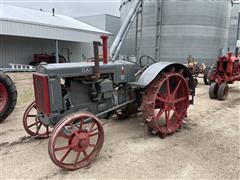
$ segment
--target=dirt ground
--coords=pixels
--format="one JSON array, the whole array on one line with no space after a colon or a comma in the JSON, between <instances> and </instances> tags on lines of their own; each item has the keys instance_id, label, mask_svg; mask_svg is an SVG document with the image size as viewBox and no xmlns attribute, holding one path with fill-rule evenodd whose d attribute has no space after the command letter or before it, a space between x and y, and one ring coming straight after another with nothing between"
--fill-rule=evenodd
<instances>
[{"instance_id":1,"label":"dirt ground","mask_svg":"<svg viewBox=\"0 0 240 180\"><path fill-rule=\"evenodd\" d=\"M149 136L147 133L147 127L141 124L142 120L141 114L137 115L125 120L111 120L104 126L105 134L105 140L104 145L98 157L89 167L74 171L65 171L60 169L51 162L48 153L48 139L43 140L31 139L24 130L22 124L22 117L25 109L28 104L33 101L32 81L30 72L20 74L10 74L16 84L18 91L18 103L13 113L4 122L0 124L0 167L0 179L56 179L102 179L125 178L129 179L138 178L146 179L155 178L184 178L219 179L227 178L234 179L240 179L240 83L236 83L230 86L230 92L227 101L210 100L208 97L208 86L204 85L201 79L196 90L195 104L188 109L188 117L185 121L181 131L163 139L156 136Z\"/></svg>"}]
</instances>

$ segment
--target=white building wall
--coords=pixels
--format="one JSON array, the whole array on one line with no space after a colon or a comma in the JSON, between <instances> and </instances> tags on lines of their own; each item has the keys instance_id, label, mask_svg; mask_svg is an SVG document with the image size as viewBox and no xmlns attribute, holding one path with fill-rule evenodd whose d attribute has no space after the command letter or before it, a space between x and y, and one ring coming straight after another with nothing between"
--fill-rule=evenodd
<instances>
[{"instance_id":1,"label":"white building wall","mask_svg":"<svg viewBox=\"0 0 240 180\"><path fill-rule=\"evenodd\" d=\"M42 39L34 38L23 37L11 36L0 35L0 68L2 68L9 67L9 63L22 64L29 64L32 60L33 62L33 55L37 53L45 53L50 54L55 52L55 40ZM82 61L85 57L92 57L93 55L92 44L90 43L83 43L64 41L59 41L59 53L63 55L67 59L69 55L69 62L78 62Z\"/></svg>"}]
</instances>

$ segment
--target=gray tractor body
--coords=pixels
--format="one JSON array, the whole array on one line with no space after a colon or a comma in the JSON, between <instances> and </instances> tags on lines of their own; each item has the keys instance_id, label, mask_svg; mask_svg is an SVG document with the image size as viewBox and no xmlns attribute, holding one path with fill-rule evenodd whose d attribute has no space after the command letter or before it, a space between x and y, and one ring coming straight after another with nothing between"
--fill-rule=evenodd
<instances>
[{"instance_id":1,"label":"gray tractor body","mask_svg":"<svg viewBox=\"0 0 240 180\"><path fill-rule=\"evenodd\" d=\"M164 62L160 62L153 64L147 68L141 69L137 64L126 61L116 60L118 61L111 62L111 61L106 64L100 63L99 67L100 73L100 77L94 80L95 68L94 62L69 63L65 64L42 64L37 67L37 72L33 75L35 96L36 104L39 116L42 122L46 125L54 126L61 118L70 113L81 110L90 112L97 115L106 115L104 117L112 111L126 108L130 105L136 109L141 105L141 97L145 87L160 73L168 70L173 66L177 71L181 69L183 70L184 77L187 78L190 91L190 95L194 96L195 91L193 83L193 78L189 70L183 64ZM140 70L140 74L136 76L136 75ZM190 103L193 103L193 99Z\"/></svg>"}]
</instances>

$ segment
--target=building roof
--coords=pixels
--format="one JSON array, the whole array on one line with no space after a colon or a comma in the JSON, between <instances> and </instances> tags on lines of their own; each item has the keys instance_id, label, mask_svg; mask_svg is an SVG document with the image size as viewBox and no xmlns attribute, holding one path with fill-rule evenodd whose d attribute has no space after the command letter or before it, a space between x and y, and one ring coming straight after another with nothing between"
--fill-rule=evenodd
<instances>
[{"instance_id":1,"label":"building roof","mask_svg":"<svg viewBox=\"0 0 240 180\"><path fill-rule=\"evenodd\" d=\"M49 12L38 10L20 7L13 6L11 5L1 4L0 7L1 8L0 15L0 21L10 22L17 23L32 25L49 27L51 28L55 28L55 34L56 32L56 28L59 29L65 30L80 31L89 33L100 34L112 34L108 32L90 25L86 23L80 21L68 16L62 15L55 13L55 15L54 16L52 12ZM1 33L2 27L4 30L4 25L3 23L0 29L0 35L4 33Z\"/></svg>"},{"instance_id":2,"label":"building roof","mask_svg":"<svg viewBox=\"0 0 240 180\"><path fill-rule=\"evenodd\" d=\"M120 19L120 16L118 16L106 13L102 13L104 14L96 14L84 16L75 17L77 18L75 19L80 18L90 17L99 16L109 16L115 18Z\"/></svg>"}]
</instances>

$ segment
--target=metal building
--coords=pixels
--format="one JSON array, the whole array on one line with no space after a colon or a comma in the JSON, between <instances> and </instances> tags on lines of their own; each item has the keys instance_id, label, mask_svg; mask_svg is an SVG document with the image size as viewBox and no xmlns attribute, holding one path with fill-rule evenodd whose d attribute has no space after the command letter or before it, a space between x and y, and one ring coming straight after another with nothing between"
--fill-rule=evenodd
<instances>
[{"instance_id":1,"label":"metal building","mask_svg":"<svg viewBox=\"0 0 240 180\"><path fill-rule=\"evenodd\" d=\"M1 4L0 23L0 67L8 67L8 63L27 64L31 62L35 53L45 53L49 54L54 53L63 55L67 60L69 62L73 62L80 61L88 57L92 57L92 41L101 40L99 35L106 34L111 34L106 31L100 29L67 16L58 14L53 11L49 12L44 11Z\"/></svg>"},{"instance_id":2,"label":"metal building","mask_svg":"<svg viewBox=\"0 0 240 180\"><path fill-rule=\"evenodd\" d=\"M77 19L81 21L96 27L109 32L112 33L112 36L109 37L108 42L108 46L110 47L114 39L116 34L117 34L119 30L121 25L120 18L120 17L115 16L108 14L100 14L98 15L84 16L76 18Z\"/></svg>"},{"instance_id":3,"label":"metal building","mask_svg":"<svg viewBox=\"0 0 240 180\"><path fill-rule=\"evenodd\" d=\"M191 55L200 61L208 64L214 62L221 49L227 47L228 36L230 16L230 8L231 4L230 1L222 0L161 0L143 0L143 6L142 11L140 11L136 21L131 28L122 49L121 54L140 56L143 55L148 55L162 61L168 61L185 62L188 55ZM123 0L120 8L121 16L121 21L123 22L132 5L134 0ZM136 28L136 22L138 22L138 28Z\"/></svg>"}]
</instances>

